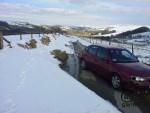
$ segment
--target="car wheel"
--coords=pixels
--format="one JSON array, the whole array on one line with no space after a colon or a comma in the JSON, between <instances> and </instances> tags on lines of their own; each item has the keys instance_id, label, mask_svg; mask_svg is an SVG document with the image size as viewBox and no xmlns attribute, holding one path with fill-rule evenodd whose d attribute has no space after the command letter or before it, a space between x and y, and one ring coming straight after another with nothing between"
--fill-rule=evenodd
<instances>
[{"instance_id":1,"label":"car wheel","mask_svg":"<svg viewBox=\"0 0 150 113\"><path fill-rule=\"evenodd\" d=\"M83 60L81 60L80 65L81 69L87 69L87 66L85 61Z\"/></svg>"},{"instance_id":2,"label":"car wheel","mask_svg":"<svg viewBox=\"0 0 150 113\"><path fill-rule=\"evenodd\" d=\"M111 83L113 87L113 88L117 89L121 89L121 80L119 76L120 75L114 74L113 75L111 79Z\"/></svg>"}]
</instances>

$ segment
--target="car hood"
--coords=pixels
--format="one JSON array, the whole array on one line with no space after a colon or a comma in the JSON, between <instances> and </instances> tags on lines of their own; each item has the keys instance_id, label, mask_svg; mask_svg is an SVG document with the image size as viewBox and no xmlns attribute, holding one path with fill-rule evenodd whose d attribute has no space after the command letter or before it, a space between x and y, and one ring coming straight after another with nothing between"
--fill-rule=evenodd
<instances>
[{"instance_id":1,"label":"car hood","mask_svg":"<svg viewBox=\"0 0 150 113\"><path fill-rule=\"evenodd\" d=\"M122 71L128 72L128 73L136 76L149 77L150 77L150 66L148 66L144 64L139 62L134 62L136 63L118 63L116 64L118 68Z\"/></svg>"}]
</instances>

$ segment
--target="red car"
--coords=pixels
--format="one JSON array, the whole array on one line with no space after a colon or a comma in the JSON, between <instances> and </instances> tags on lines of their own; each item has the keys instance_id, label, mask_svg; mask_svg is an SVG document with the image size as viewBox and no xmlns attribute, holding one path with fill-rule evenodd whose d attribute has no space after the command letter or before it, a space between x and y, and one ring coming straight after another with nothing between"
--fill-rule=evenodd
<instances>
[{"instance_id":1,"label":"red car","mask_svg":"<svg viewBox=\"0 0 150 113\"><path fill-rule=\"evenodd\" d=\"M80 52L78 56L81 62L80 63L82 68L87 68L98 73L103 77L110 80L112 85L115 89L120 89L124 87L124 88L140 90L140 89L149 90L150 88L150 67L140 62L139 62L138 58L131 53L131 52L126 49L114 47L106 47L94 45L91 45L87 47L82 51Z\"/></svg>"}]
</instances>

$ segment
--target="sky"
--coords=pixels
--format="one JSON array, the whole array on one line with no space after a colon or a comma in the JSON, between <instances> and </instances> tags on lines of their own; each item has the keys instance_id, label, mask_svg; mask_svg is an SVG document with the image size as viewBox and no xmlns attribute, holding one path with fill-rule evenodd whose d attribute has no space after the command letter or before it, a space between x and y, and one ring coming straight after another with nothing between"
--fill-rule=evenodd
<instances>
[{"instance_id":1,"label":"sky","mask_svg":"<svg viewBox=\"0 0 150 113\"><path fill-rule=\"evenodd\" d=\"M36 24L61 25L89 25L93 26L108 25L139 25L150 25L150 0L0 0L0 20L7 21L23 21L32 23Z\"/></svg>"}]
</instances>

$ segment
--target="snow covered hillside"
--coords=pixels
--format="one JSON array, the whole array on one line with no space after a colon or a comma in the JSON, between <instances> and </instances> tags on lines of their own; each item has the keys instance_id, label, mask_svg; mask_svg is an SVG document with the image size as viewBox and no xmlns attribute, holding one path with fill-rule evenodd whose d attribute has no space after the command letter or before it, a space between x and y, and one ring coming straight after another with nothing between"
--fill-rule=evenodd
<instances>
[{"instance_id":1,"label":"snow covered hillside","mask_svg":"<svg viewBox=\"0 0 150 113\"><path fill-rule=\"evenodd\" d=\"M124 25L126 26L118 25L113 25L111 26L106 26L101 29L111 31L115 30L114 31L116 32L112 33L104 34L98 33L100 34L94 36L98 37L96 36L102 36L106 37L110 36L114 36L127 31L136 29L137 28L141 26L133 25Z\"/></svg>"},{"instance_id":2,"label":"snow covered hillside","mask_svg":"<svg viewBox=\"0 0 150 113\"><path fill-rule=\"evenodd\" d=\"M13 25L22 27L33 28L33 25L27 22L23 22L15 21L8 21L6 22L10 25Z\"/></svg>"},{"instance_id":3,"label":"snow covered hillside","mask_svg":"<svg viewBox=\"0 0 150 113\"><path fill-rule=\"evenodd\" d=\"M24 43L30 39L30 35L24 35L22 41L19 40L19 36L7 36L6 38L12 42L13 48L8 48L6 44L4 49L0 51L0 92L1 90L0 97L0 113L88 113L119 113L119 111L110 103L103 99L99 97L93 92L88 89L81 84L70 76L65 72L59 68L58 64L60 63L58 60L54 59L50 52L55 49L59 49L64 50L68 53L73 53L72 49L65 46L65 44L69 44L69 41L75 41L79 38L71 38L63 36L56 36L56 39L49 35L51 39L49 46L42 45L39 39L42 38L37 35L34 35L34 38L38 41L36 49L29 49L31 50L24 49L18 46L17 43ZM83 41L81 42L85 44L90 44L84 41Z\"/></svg>"}]
</instances>

